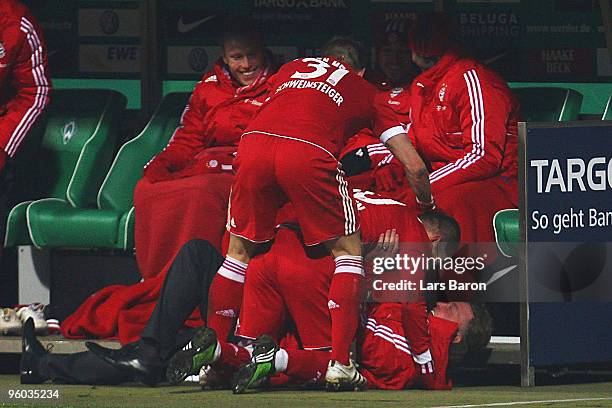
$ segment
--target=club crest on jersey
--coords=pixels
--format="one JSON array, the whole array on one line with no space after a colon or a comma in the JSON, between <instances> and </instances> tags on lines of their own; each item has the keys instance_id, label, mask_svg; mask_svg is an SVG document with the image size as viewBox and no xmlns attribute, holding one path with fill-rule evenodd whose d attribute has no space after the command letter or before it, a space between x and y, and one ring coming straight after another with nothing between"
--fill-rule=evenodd
<instances>
[{"instance_id":1,"label":"club crest on jersey","mask_svg":"<svg viewBox=\"0 0 612 408\"><path fill-rule=\"evenodd\" d=\"M336 309L340 307L341 306L332 300L329 300L328 303L328 309Z\"/></svg>"},{"instance_id":2,"label":"club crest on jersey","mask_svg":"<svg viewBox=\"0 0 612 408\"><path fill-rule=\"evenodd\" d=\"M443 102L446 93L447 85L446 83L443 83L441 88L440 89L438 97L439 96L440 103L441 102Z\"/></svg>"},{"instance_id":3,"label":"club crest on jersey","mask_svg":"<svg viewBox=\"0 0 612 408\"><path fill-rule=\"evenodd\" d=\"M0 58L4 58L6 54L6 51L3 43L1 41L0 44Z\"/></svg>"}]
</instances>

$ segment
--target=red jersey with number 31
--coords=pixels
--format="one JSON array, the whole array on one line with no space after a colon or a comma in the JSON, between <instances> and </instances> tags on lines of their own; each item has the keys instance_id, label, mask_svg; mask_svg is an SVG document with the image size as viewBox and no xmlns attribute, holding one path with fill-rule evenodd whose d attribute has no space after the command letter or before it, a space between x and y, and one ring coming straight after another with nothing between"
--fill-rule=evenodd
<instances>
[{"instance_id":1,"label":"red jersey with number 31","mask_svg":"<svg viewBox=\"0 0 612 408\"><path fill-rule=\"evenodd\" d=\"M282 66L274 77L270 79L270 97L247 128L244 134L259 133L275 136L301 140L321 147L337 158L347 139L363 128L370 128L383 142L404 131L392 110L384 103L374 103L378 95L377 89L354 72L348 65L330 57L310 57L295 60Z\"/></svg>"}]
</instances>

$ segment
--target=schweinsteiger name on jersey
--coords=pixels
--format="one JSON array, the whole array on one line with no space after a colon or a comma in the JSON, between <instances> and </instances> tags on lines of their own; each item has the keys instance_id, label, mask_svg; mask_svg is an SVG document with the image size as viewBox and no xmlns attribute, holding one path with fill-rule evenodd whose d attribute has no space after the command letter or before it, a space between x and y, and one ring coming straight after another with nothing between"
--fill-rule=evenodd
<instances>
[{"instance_id":1,"label":"schweinsteiger name on jersey","mask_svg":"<svg viewBox=\"0 0 612 408\"><path fill-rule=\"evenodd\" d=\"M330 97L336 104L337 106L341 106L344 99L340 93L335 89L331 86L323 82L313 82L306 80L291 80L293 81L288 81L279 86L276 90L275 93L279 92L287 88L303 89L308 88L314 89L323 93Z\"/></svg>"}]
</instances>

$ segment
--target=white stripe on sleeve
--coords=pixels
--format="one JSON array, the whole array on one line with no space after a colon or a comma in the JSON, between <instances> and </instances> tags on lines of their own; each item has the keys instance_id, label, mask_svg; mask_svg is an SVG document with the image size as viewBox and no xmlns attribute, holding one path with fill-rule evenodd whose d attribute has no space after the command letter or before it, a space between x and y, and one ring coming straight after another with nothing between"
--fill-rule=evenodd
<instances>
[{"instance_id":1,"label":"white stripe on sleeve","mask_svg":"<svg viewBox=\"0 0 612 408\"><path fill-rule=\"evenodd\" d=\"M484 156L485 152L485 139L484 135L485 115L481 85L477 74L475 70L471 70L463 74L467 87L471 108L471 117L472 121L471 132L472 150L463 157L453 162L446 165L430 174L430 182L434 182L460 169L466 169Z\"/></svg>"},{"instance_id":2,"label":"white stripe on sleeve","mask_svg":"<svg viewBox=\"0 0 612 408\"><path fill-rule=\"evenodd\" d=\"M35 29L31 22L22 16L20 30L25 33L27 42L32 51L31 60L32 75L36 88L36 92L33 104L26 112L10 137L6 147L6 151L9 156L14 156L19 146L36 120L43 111L49 91L49 85L44 71L43 58L43 50L41 42Z\"/></svg>"},{"instance_id":3,"label":"white stripe on sleeve","mask_svg":"<svg viewBox=\"0 0 612 408\"><path fill-rule=\"evenodd\" d=\"M404 128L400 125L392 127L386 130L380 135L380 139L382 143L385 143L390 139L400 134L401 134L405 133Z\"/></svg>"}]
</instances>

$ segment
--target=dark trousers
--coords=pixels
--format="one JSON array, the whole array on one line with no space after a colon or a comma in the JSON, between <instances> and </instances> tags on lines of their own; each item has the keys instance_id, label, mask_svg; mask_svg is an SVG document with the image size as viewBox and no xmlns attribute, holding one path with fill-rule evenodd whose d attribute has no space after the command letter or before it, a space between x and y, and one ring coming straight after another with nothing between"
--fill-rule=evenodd
<instances>
[{"instance_id":1,"label":"dark trousers","mask_svg":"<svg viewBox=\"0 0 612 408\"><path fill-rule=\"evenodd\" d=\"M205 240L191 240L182 247L169 269L156 306L149 321L141 334L141 348L149 351L156 355L165 364L175 352L183 347L191 339L192 330L180 330L191 313L199 306L202 316L206 316L209 288L216 272L223 262L223 257ZM56 383L81 384L117 384L133 380L131 375L116 369L89 352L83 352L70 355L48 354L41 358L39 366L39 373Z\"/></svg>"}]
</instances>

